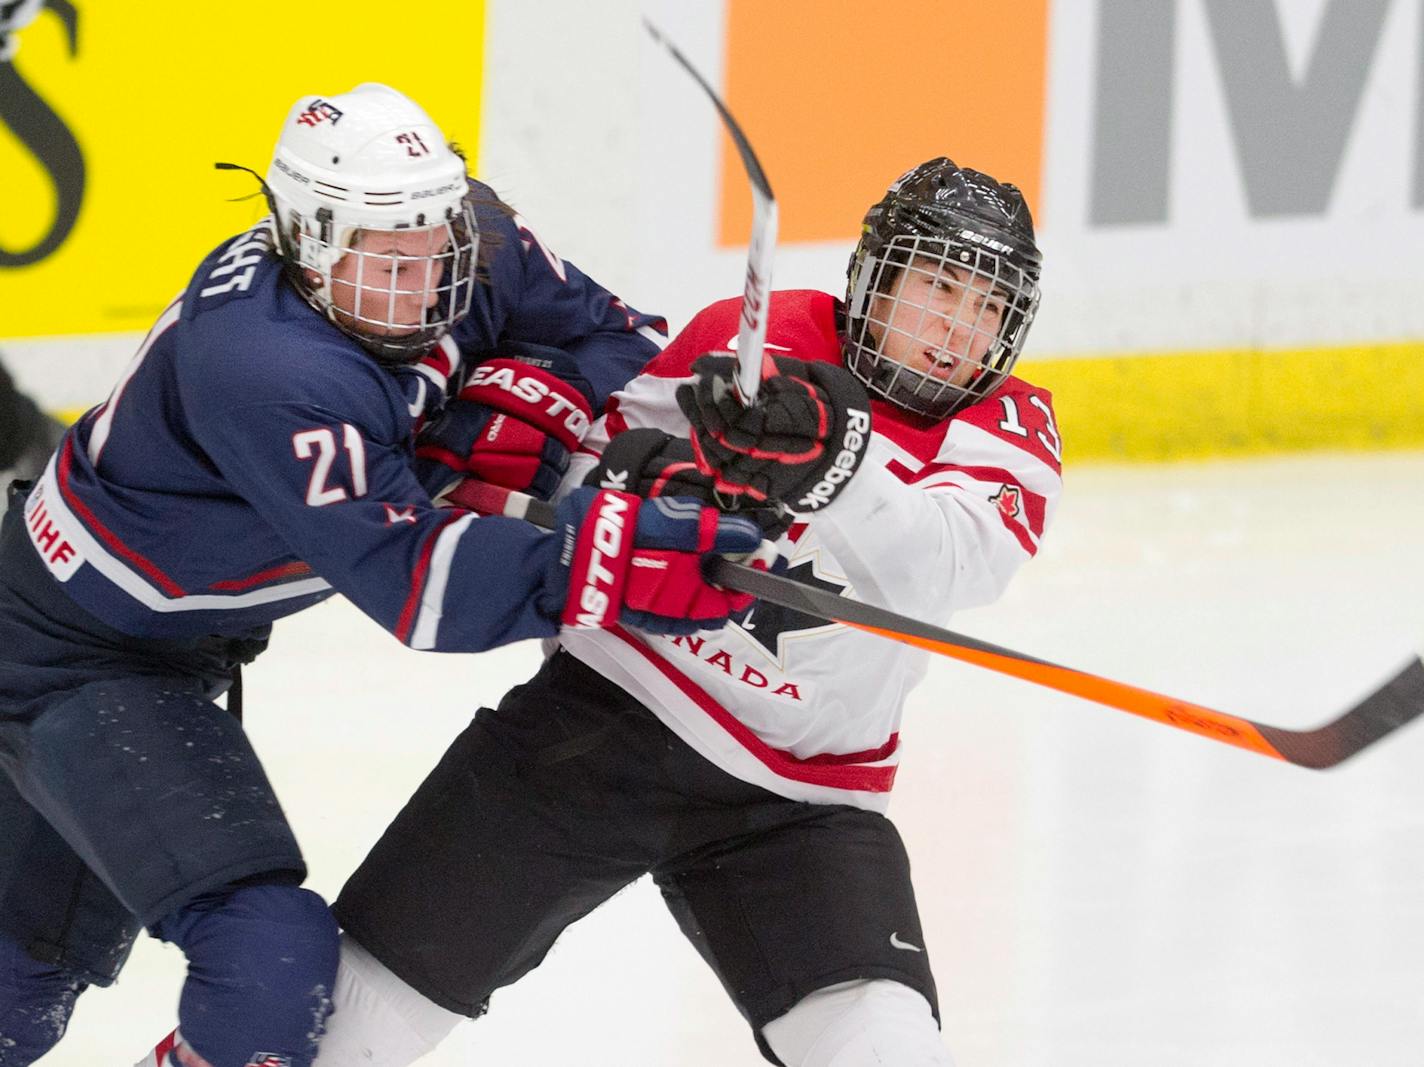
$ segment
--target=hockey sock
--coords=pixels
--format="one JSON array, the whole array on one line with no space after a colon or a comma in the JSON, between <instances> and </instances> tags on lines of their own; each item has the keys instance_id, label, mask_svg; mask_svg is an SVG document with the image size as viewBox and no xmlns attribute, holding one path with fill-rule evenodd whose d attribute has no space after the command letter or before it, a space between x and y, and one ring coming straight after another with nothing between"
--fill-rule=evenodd
<instances>
[{"instance_id":1,"label":"hockey sock","mask_svg":"<svg viewBox=\"0 0 1424 1067\"><path fill-rule=\"evenodd\" d=\"M57 1044L64 1034L78 996L88 986L85 981L62 969L34 960L12 939L0 934L0 1067L27 1067Z\"/></svg>"},{"instance_id":2,"label":"hockey sock","mask_svg":"<svg viewBox=\"0 0 1424 1067\"><path fill-rule=\"evenodd\" d=\"M879 979L848 982L826 988L806 996L784 1015L763 1027L762 1036L779 1059L789 1067L871 1067L878 1064L894 1064L898 1067L952 1067L953 1062L943 1043L927 999L909 987L893 980Z\"/></svg>"},{"instance_id":3,"label":"hockey sock","mask_svg":"<svg viewBox=\"0 0 1424 1067\"><path fill-rule=\"evenodd\" d=\"M330 1007L338 962L338 927L318 895L295 886L266 884L229 888L199 898L157 924L156 935L181 947L190 965L179 1003L179 1023L185 1043L214 1067L311 1067Z\"/></svg>"},{"instance_id":4,"label":"hockey sock","mask_svg":"<svg viewBox=\"0 0 1424 1067\"><path fill-rule=\"evenodd\" d=\"M315 1067L347 1067L358 1064L374 1067L407 1067L433 1050L465 1017L442 1008L397 977L348 934L343 934L333 1013Z\"/></svg>"}]
</instances>

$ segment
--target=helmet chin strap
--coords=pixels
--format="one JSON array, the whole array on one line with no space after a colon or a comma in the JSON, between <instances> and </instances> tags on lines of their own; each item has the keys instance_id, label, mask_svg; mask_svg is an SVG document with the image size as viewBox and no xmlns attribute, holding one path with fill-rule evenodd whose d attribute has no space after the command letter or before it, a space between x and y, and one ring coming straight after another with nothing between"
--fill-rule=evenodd
<instances>
[{"instance_id":1,"label":"helmet chin strap","mask_svg":"<svg viewBox=\"0 0 1424 1067\"><path fill-rule=\"evenodd\" d=\"M294 262L303 273L303 285L298 287L315 309L321 311L332 323L336 322L331 290L331 272L341 255L332 255L337 250L329 243L324 245L303 230L298 228L296 248L292 246L291 229L294 223L300 228L301 220L294 212L285 218L268 183L260 173L244 165L220 161L214 163L214 169L242 171L252 176L258 183L269 208L272 229L278 246L289 263ZM318 212L319 219L329 232L331 212L323 208L325 218ZM256 193L230 199L230 203L250 199ZM342 244L349 234L342 234Z\"/></svg>"},{"instance_id":2,"label":"helmet chin strap","mask_svg":"<svg viewBox=\"0 0 1424 1067\"><path fill-rule=\"evenodd\" d=\"M332 297L331 288L332 274L337 263L350 251L349 244L357 229L349 225L333 228L331 209L324 207L317 210L316 220L321 229L319 234L310 234L296 212L286 224L290 226L294 223L298 228L298 261L303 269L311 269L319 275L320 281L313 289L313 293L329 303Z\"/></svg>"}]
</instances>

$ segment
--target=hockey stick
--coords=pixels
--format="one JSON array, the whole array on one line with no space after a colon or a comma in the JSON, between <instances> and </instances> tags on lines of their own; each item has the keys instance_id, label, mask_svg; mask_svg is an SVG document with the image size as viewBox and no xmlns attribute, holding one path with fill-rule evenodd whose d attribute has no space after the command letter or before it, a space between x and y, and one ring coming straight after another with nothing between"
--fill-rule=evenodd
<instances>
[{"instance_id":1,"label":"hockey stick","mask_svg":"<svg viewBox=\"0 0 1424 1067\"><path fill-rule=\"evenodd\" d=\"M1041 659L951 631L716 556L708 563L707 577L723 587L756 596L762 600L1089 700L1258 754L1316 770L1333 767L1424 713L1424 663L1416 655L1397 673L1349 711L1317 729L1300 731L1270 726ZM554 505L516 492L468 480L459 486L460 505L485 513L522 519L547 529L554 525Z\"/></svg>"},{"instance_id":2,"label":"hockey stick","mask_svg":"<svg viewBox=\"0 0 1424 1067\"><path fill-rule=\"evenodd\" d=\"M646 18L644 24L649 33L694 79L714 104L728 133L734 141L753 190L754 211L736 353L738 363L736 386L739 399L747 407L755 401L763 374L764 351L770 296L771 267L778 226L778 210L774 195L761 165L743 131L716 92L685 56ZM773 367L766 369L768 373L776 373Z\"/></svg>"}]
</instances>

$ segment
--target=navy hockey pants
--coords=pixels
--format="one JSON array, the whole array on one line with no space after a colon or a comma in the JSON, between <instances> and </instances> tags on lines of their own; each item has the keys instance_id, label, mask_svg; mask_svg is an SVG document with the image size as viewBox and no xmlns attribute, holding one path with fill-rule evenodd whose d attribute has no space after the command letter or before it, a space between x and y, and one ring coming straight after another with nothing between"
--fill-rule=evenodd
<instances>
[{"instance_id":1,"label":"navy hockey pants","mask_svg":"<svg viewBox=\"0 0 1424 1067\"><path fill-rule=\"evenodd\" d=\"M212 701L230 684L232 668L247 652L240 641L209 639L187 643L133 639L107 628L72 603L36 557L23 530L20 500L14 499L0 528L0 827L0 936L36 960L86 985L113 982L139 929L152 926L198 897L244 881L299 882L306 874L301 854L267 778L238 721Z\"/></svg>"}]
</instances>

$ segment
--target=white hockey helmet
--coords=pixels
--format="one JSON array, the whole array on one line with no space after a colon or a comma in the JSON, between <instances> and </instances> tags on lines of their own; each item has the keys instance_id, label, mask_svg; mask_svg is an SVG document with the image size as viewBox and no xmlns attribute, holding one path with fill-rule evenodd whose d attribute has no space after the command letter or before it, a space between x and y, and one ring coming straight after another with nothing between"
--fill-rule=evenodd
<instances>
[{"instance_id":1,"label":"white hockey helmet","mask_svg":"<svg viewBox=\"0 0 1424 1067\"><path fill-rule=\"evenodd\" d=\"M280 248L293 282L313 306L379 358L400 363L418 359L469 312L476 276L478 233L470 200L465 162L426 113L410 99L386 85L368 82L337 96L300 98L287 115L267 176ZM399 241L374 241L375 252L356 247L370 231L406 231ZM344 259L346 264L334 291L333 272ZM428 233L425 242L408 234Z\"/></svg>"}]
</instances>

